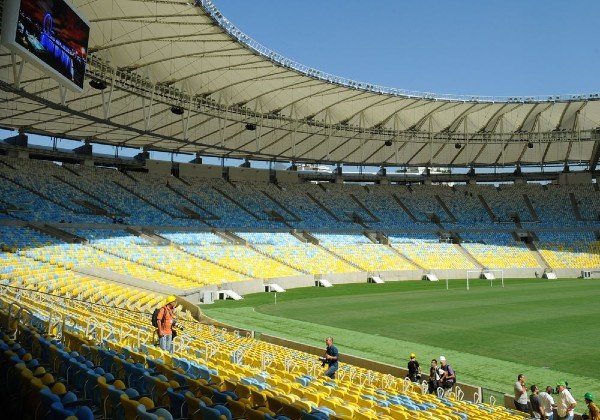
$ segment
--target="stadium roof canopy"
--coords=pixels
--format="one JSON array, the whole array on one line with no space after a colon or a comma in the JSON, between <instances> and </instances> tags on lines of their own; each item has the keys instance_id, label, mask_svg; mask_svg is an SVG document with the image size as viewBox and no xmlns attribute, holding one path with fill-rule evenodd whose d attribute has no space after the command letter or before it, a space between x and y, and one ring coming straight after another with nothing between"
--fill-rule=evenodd
<instances>
[{"instance_id":1,"label":"stadium roof canopy","mask_svg":"<svg viewBox=\"0 0 600 420\"><path fill-rule=\"evenodd\" d=\"M100 91L86 84L83 93L61 93L58 84L32 65L26 64L19 80L19 58L14 66L10 52L4 46L0 51L0 126L56 136L131 147L219 156L289 161L339 162L353 164L405 166L491 166L496 165L583 162L595 167L600 149L600 96L596 94L507 98L439 95L387 88L337 77L296 63L262 46L231 24L209 0L188 1L178 0L75 0L74 4L92 22L87 80L104 81L106 88Z\"/></svg>"}]
</instances>

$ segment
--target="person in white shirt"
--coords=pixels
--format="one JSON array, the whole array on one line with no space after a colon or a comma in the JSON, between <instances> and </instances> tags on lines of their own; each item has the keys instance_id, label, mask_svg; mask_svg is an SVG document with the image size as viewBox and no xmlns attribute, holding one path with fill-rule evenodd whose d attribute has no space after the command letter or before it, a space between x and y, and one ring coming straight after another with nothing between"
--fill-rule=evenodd
<instances>
[{"instance_id":1,"label":"person in white shirt","mask_svg":"<svg viewBox=\"0 0 600 420\"><path fill-rule=\"evenodd\" d=\"M551 394L553 390L552 387L548 386L545 392L540 392L538 396L540 404L540 408L545 415L541 419L548 420L554 420L554 415L553 411L555 404L554 400Z\"/></svg>"},{"instance_id":2,"label":"person in white shirt","mask_svg":"<svg viewBox=\"0 0 600 420\"><path fill-rule=\"evenodd\" d=\"M514 386L514 404L516 409L522 412L529 413L528 401L527 390L525 386L525 382L526 378L523 374L519 374L518 379Z\"/></svg>"},{"instance_id":3,"label":"person in white shirt","mask_svg":"<svg viewBox=\"0 0 600 420\"><path fill-rule=\"evenodd\" d=\"M557 407L558 418L562 420L574 420L574 409L577 403L566 386L566 382L561 382L557 384L557 390L559 395Z\"/></svg>"}]
</instances>

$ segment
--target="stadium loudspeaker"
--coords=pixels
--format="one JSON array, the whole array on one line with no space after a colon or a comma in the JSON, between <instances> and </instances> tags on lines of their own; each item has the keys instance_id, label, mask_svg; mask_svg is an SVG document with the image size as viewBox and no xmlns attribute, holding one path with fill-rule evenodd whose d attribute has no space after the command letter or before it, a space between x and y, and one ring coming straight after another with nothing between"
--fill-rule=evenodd
<instances>
[{"instance_id":1,"label":"stadium loudspeaker","mask_svg":"<svg viewBox=\"0 0 600 420\"><path fill-rule=\"evenodd\" d=\"M528 148L531 149L535 146L533 144L532 142L528 142L527 145Z\"/></svg>"},{"instance_id":2,"label":"stadium loudspeaker","mask_svg":"<svg viewBox=\"0 0 600 420\"><path fill-rule=\"evenodd\" d=\"M252 123L249 123L245 125L245 129L249 131L255 131L256 129L256 125Z\"/></svg>"},{"instance_id":3,"label":"stadium loudspeaker","mask_svg":"<svg viewBox=\"0 0 600 420\"><path fill-rule=\"evenodd\" d=\"M459 149L463 146L459 143L456 143L455 145L455 149Z\"/></svg>"},{"instance_id":4,"label":"stadium loudspeaker","mask_svg":"<svg viewBox=\"0 0 600 420\"><path fill-rule=\"evenodd\" d=\"M385 140L385 146L392 146L392 144L393 144L391 140L387 140L386 142Z\"/></svg>"},{"instance_id":5,"label":"stadium loudspeaker","mask_svg":"<svg viewBox=\"0 0 600 420\"><path fill-rule=\"evenodd\" d=\"M94 89L98 90L102 90L106 89L107 86L105 82L101 80L97 80L93 79L91 81L90 79L89 85Z\"/></svg>"},{"instance_id":6,"label":"stadium loudspeaker","mask_svg":"<svg viewBox=\"0 0 600 420\"><path fill-rule=\"evenodd\" d=\"M182 115L184 113L184 109L182 107L178 106L174 106L172 107L171 108L171 112L176 115Z\"/></svg>"}]
</instances>

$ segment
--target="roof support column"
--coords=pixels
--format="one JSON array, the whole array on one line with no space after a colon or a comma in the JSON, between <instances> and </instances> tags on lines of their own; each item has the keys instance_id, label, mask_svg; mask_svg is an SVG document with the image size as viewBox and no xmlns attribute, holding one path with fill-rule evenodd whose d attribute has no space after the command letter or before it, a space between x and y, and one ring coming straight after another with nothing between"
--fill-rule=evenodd
<instances>
[{"instance_id":1,"label":"roof support column","mask_svg":"<svg viewBox=\"0 0 600 420\"><path fill-rule=\"evenodd\" d=\"M296 156L296 132L299 127L299 122L298 122L296 105L292 103L290 111L290 115L293 121L293 128L291 133L290 134L290 138L292 150L292 155L294 159Z\"/></svg>"},{"instance_id":2,"label":"roof support column","mask_svg":"<svg viewBox=\"0 0 600 420\"><path fill-rule=\"evenodd\" d=\"M68 91L67 87L59 83L60 102L62 106L65 106L66 104L66 99L67 91Z\"/></svg>"},{"instance_id":3,"label":"roof support column","mask_svg":"<svg viewBox=\"0 0 600 420\"><path fill-rule=\"evenodd\" d=\"M153 84L148 105L146 107L146 95L142 96L142 107L144 122L144 131L148 131L150 126L150 122L152 115L152 109L153 103L156 86L157 85Z\"/></svg>"},{"instance_id":4,"label":"roof support column","mask_svg":"<svg viewBox=\"0 0 600 420\"><path fill-rule=\"evenodd\" d=\"M13 73L13 84L16 89L20 89L20 83L22 76L25 61L22 57L21 60L17 65L17 58L16 54L12 53L11 54L11 61Z\"/></svg>"},{"instance_id":5,"label":"roof support column","mask_svg":"<svg viewBox=\"0 0 600 420\"><path fill-rule=\"evenodd\" d=\"M115 76L116 68L113 68L111 79L111 83L110 90L108 94L108 98L106 97L104 89L101 91L102 103L103 115L105 120L110 120L110 109L115 83Z\"/></svg>"},{"instance_id":6,"label":"roof support column","mask_svg":"<svg viewBox=\"0 0 600 420\"><path fill-rule=\"evenodd\" d=\"M595 140L589 167L590 167L590 171L595 171L600 157L600 128L597 128L591 132L592 139L596 139Z\"/></svg>"},{"instance_id":7,"label":"roof support column","mask_svg":"<svg viewBox=\"0 0 600 420\"><path fill-rule=\"evenodd\" d=\"M471 163L471 152L469 148L469 138L467 130L468 130L468 125L466 115L463 120L463 124L464 138L466 151L468 155L467 158L467 163L470 167Z\"/></svg>"},{"instance_id":8,"label":"roof support column","mask_svg":"<svg viewBox=\"0 0 600 420\"><path fill-rule=\"evenodd\" d=\"M219 126L219 131L221 148L224 148L225 143L224 132L227 127L228 123L228 108L226 107L225 106L224 117L223 119L222 116L221 106L219 106L219 118L218 122ZM221 121L223 121L223 126L221 129Z\"/></svg>"},{"instance_id":9,"label":"roof support column","mask_svg":"<svg viewBox=\"0 0 600 420\"><path fill-rule=\"evenodd\" d=\"M433 158L433 141L434 135L433 137L432 119L430 115L428 123L428 128L430 144L430 151L429 168L431 168L433 164L432 160Z\"/></svg>"},{"instance_id":10,"label":"roof support column","mask_svg":"<svg viewBox=\"0 0 600 420\"><path fill-rule=\"evenodd\" d=\"M190 95L186 112L185 118L182 114L183 137L184 140L188 140L188 131L189 123L191 112L193 98L192 95Z\"/></svg>"},{"instance_id":11,"label":"roof support column","mask_svg":"<svg viewBox=\"0 0 600 420\"><path fill-rule=\"evenodd\" d=\"M327 138L326 142L327 146L327 160L330 161L331 159L331 153L333 148L331 146L331 136L332 132L331 121L331 115L330 108L325 109L325 119Z\"/></svg>"}]
</instances>

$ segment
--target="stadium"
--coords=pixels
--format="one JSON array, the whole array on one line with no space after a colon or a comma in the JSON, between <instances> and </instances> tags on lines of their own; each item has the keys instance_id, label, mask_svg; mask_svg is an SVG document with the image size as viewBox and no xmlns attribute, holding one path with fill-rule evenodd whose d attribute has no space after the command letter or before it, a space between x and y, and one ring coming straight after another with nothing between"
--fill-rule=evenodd
<instances>
[{"instance_id":1,"label":"stadium","mask_svg":"<svg viewBox=\"0 0 600 420\"><path fill-rule=\"evenodd\" d=\"M5 0L2 5L2 44L0 48L0 399L6 418L41 419L519 419L531 416L516 409L512 392L518 373L541 389L564 382L577 401L576 413L585 413L584 392L600 395L600 374L597 368L600 283L600 202L597 165L600 157L600 97L597 93L512 97L444 95L396 89L338 76L298 63L264 46L235 26L210 0L120 1ZM445 356L457 374L449 386L429 389L429 361ZM172 348L166 348L153 319L156 310L176 301ZM325 338L332 336L341 356L335 377L325 376ZM415 352L423 371L417 382L407 379L407 361Z\"/></svg>"}]
</instances>

